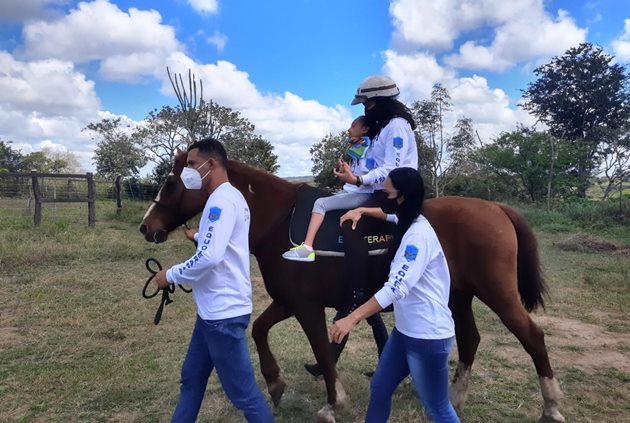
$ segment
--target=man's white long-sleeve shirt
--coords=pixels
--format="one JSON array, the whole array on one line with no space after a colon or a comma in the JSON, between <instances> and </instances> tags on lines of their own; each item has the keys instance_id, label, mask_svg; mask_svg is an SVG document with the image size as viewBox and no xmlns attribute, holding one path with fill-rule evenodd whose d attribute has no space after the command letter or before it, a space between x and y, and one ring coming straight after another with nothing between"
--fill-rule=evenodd
<instances>
[{"instance_id":1,"label":"man's white long-sleeve shirt","mask_svg":"<svg viewBox=\"0 0 630 423\"><path fill-rule=\"evenodd\" d=\"M213 191L207 201L201 216L197 240L198 244L195 254L188 260L169 269L166 274L167 282L178 284L191 284L193 297L197 306L197 313L203 320L219 320L252 313L252 294L250 278L250 257L248 236L250 221L249 208L241 193L229 183L223 183Z\"/></svg>"},{"instance_id":2,"label":"man's white long-sleeve shirt","mask_svg":"<svg viewBox=\"0 0 630 423\"><path fill-rule=\"evenodd\" d=\"M414 134L409 123L403 118L398 117L391 120L381 131L374 141L371 150L371 154L376 163L377 167L372 168L369 172L362 176L362 180L365 185L372 185L376 191L383 188L383 183L390 172L394 169L400 167L410 167L414 169L418 169L418 152Z\"/></svg>"},{"instance_id":3,"label":"man's white long-sleeve shirt","mask_svg":"<svg viewBox=\"0 0 630 423\"><path fill-rule=\"evenodd\" d=\"M376 300L383 309L394 303L395 326L402 334L419 339L445 339L454 336L454 323L448 306L450 286L450 276L447 262L436 233L423 215L417 218L404 235L391 265L388 281L375 295Z\"/></svg>"}]
</instances>

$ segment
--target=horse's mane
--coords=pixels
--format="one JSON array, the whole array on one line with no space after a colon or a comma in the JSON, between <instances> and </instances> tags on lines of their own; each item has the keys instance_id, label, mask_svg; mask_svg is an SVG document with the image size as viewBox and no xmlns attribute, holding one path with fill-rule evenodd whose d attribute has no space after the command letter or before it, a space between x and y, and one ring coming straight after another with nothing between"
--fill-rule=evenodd
<instances>
[{"instance_id":1,"label":"horse's mane","mask_svg":"<svg viewBox=\"0 0 630 423\"><path fill-rule=\"evenodd\" d=\"M296 184L290 182L264 170L235 160L228 160L227 166L228 174L232 173L245 176L249 180L263 181L263 182L276 185L296 186Z\"/></svg>"}]
</instances>

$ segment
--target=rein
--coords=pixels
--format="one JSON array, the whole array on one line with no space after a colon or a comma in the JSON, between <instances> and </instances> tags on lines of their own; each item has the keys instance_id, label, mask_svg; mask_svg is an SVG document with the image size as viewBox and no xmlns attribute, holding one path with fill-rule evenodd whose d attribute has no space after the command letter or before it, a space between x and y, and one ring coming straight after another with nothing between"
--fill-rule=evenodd
<instances>
[{"instance_id":1,"label":"rein","mask_svg":"<svg viewBox=\"0 0 630 423\"><path fill-rule=\"evenodd\" d=\"M171 284L165 289L157 288L154 293L148 294L147 292L149 286L157 273L163 269L161 264L156 258L151 257L146 260L145 265L146 268L151 274L145 283L142 293L143 298L150 299L156 296L162 290L162 296L161 301L154 318L154 325L158 325L161 319L164 307L173 302L169 294L173 294L175 291L175 285ZM187 289L180 285L178 285L181 290L187 293L192 292L192 289ZM157 266L157 270L153 268Z\"/></svg>"}]
</instances>

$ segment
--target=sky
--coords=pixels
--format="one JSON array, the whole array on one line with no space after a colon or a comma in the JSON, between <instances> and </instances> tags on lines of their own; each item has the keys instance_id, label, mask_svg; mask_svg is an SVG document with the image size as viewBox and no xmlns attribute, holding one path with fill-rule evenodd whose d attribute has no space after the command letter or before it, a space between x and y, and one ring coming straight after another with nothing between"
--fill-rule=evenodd
<instances>
[{"instance_id":1,"label":"sky","mask_svg":"<svg viewBox=\"0 0 630 423\"><path fill-rule=\"evenodd\" d=\"M429 98L433 84L440 83L450 91L453 107L450 118L469 117L483 142L489 142L502 132L515 129L517 123L532 125L536 120L519 107L523 90L536 79L532 70L584 41L599 45L619 63L630 63L630 1L626 0L277 0L258 1L236 0L99 0L87 1L57 0L0 0L0 137L25 154L45 148L75 153L86 171L94 171L93 154L96 145L85 125L116 116L131 125L141 124L151 110L177 103L165 69L186 75L190 68L203 82L204 98L238 111L255 125L256 132L272 143L280 165L279 176L310 175L312 165L309 148L328 134L347 129L353 117L363 114L363 107L349 105L361 80L373 74L390 75L401 88L400 100L406 103Z\"/></svg>"}]
</instances>

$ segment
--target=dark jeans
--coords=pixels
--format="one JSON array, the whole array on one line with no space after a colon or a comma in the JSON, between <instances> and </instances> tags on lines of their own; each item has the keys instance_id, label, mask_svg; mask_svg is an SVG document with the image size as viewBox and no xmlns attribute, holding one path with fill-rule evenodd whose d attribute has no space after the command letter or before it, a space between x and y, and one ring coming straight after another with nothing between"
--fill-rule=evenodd
<instances>
[{"instance_id":1,"label":"dark jeans","mask_svg":"<svg viewBox=\"0 0 630 423\"><path fill-rule=\"evenodd\" d=\"M459 419L450 402L448 395L448 356L453 343L453 338L437 340L426 340L408 337L394 328L388 340L372 380L370 398L367 414L365 419L365 423L375 423L386 422L390 416L392 395L404 378L411 374L412 381L426 412L432 421L440 423L459 423Z\"/></svg>"},{"instance_id":2,"label":"dark jeans","mask_svg":"<svg viewBox=\"0 0 630 423\"><path fill-rule=\"evenodd\" d=\"M213 321L202 320L198 315L186 357L182 367L180 397L172 418L172 423L195 422L205 393L207 382L212 370L216 368L217 374L224 391L229 399L244 415L248 422L267 423L274 421L271 411L255 379L245 334L250 318L250 314L237 317Z\"/></svg>"},{"instance_id":3,"label":"dark jeans","mask_svg":"<svg viewBox=\"0 0 630 423\"><path fill-rule=\"evenodd\" d=\"M368 256L369 247L364 237L368 226L367 218L362 218L357 224L355 229L352 229L352 221L345 221L341 230L344 241L343 278L344 283L343 290L342 303L340 309L341 312L347 314L367 300L364 295L368 278ZM378 207L382 198L386 196L385 191L375 191L369 199L361 207ZM383 280L383 284L387 281Z\"/></svg>"}]
</instances>

